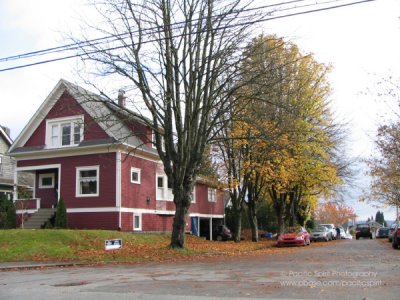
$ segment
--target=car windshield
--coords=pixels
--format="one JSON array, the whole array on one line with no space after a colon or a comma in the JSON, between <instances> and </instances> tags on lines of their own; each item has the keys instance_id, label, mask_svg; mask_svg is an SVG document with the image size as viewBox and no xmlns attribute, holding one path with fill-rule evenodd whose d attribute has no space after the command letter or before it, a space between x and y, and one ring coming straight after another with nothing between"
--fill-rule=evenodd
<instances>
[{"instance_id":1,"label":"car windshield","mask_svg":"<svg viewBox=\"0 0 400 300\"><path fill-rule=\"evenodd\" d=\"M323 226L320 226L312 230L314 232L324 232L328 230L327 228Z\"/></svg>"},{"instance_id":2,"label":"car windshield","mask_svg":"<svg viewBox=\"0 0 400 300\"><path fill-rule=\"evenodd\" d=\"M288 227L286 231L286 233L293 233L291 234L296 233L300 233L301 231L301 227L297 226L292 226L294 227Z\"/></svg>"},{"instance_id":3,"label":"car windshield","mask_svg":"<svg viewBox=\"0 0 400 300\"><path fill-rule=\"evenodd\" d=\"M325 228L332 229L333 227L333 226L329 224L322 224L319 226L327 227Z\"/></svg>"},{"instance_id":4,"label":"car windshield","mask_svg":"<svg viewBox=\"0 0 400 300\"><path fill-rule=\"evenodd\" d=\"M369 228L369 225L365 224L361 224L357 225L357 227L358 229Z\"/></svg>"}]
</instances>

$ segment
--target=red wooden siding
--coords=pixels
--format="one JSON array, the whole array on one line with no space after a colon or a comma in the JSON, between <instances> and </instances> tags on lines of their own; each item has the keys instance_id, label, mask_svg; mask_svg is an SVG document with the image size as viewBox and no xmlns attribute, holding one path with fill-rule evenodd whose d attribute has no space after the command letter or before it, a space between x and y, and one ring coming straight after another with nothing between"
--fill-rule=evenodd
<instances>
[{"instance_id":1,"label":"red wooden siding","mask_svg":"<svg viewBox=\"0 0 400 300\"><path fill-rule=\"evenodd\" d=\"M63 197L67 208L107 207L116 207L116 161L115 163L116 154L112 152L109 153L75 156L59 158L43 159L19 161L17 163L18 167L37 166L52 164L61 164L61 178L60 191L61 197ZM100 175L99 178L100 184L98 197L75 197L76 187L76 167L95 166L100 165L99 171Z\"/></svg>"},{"instance_id":2,"label":"red wooden siding","mask_svg":"<svg viewBox=\"0 0 400 300\"><path fill-rule=\"evenodd\" d=\"M146 214L142 214L142 231L147 231L166 232L170 232L172 231L172 227L173 221L174 216L170 215L166 215Z\"/></svg>"},{"instance_id":3,"label":"red wooden siding","mask_svg":"<svg viewBox=\"0 0 400 300\"><path fill-rule=\"evenodd\" d=\"M48 114L28 140L23 147L36 146L41 146L45 145L46 123L46 119L50 119L73 116L80 115L84 115L84 140L88 140L108 138L108 136L104 130L100 127L80 105L75 99L66 92L64 92L60 98L51 109Z\"/></svg>"},{"instance_id":4,"label":"red wooden siding","mask_svg":"<svg viewBox=\"0 0 400 300\"><path fill-rule=\"evenodd\" d=\"M128 155L123 154L121 158L122 162L121 167L121 199L123 207L150 209L156 209L155 192L155 185L156 181L155 177L156 173L157 163ZM141 184L131 183L131 167L137 168L141 170ZM150 202L147 202L147 198L149 198Z\"/></svg>"},{"instance_id":5,"label":"red wooden siding","mask_svg":"<svg viewBox=\"0 0 400 300\"><path fill-rule=\"evenodd\" d=\"M118 230L118 226L119 212L91 212L89 213L68 213L67 215L68 223L68 227L74 229L97 229L114 230Z\"/></svg>"},{"instance_id":6,"label":"red wooden siding","mask_svg":"<svg viewBox=\"0 0 400 300\"><path fill-rule=\"evenodd\" d=\"M219 190L216 191L216 202L208 202L208 188L205 184L197 183L196 186L196 202L192 204L189 210L190 213L211 214L217 214L222 215L224 214L224 210L223 191Z\"/></svg>"},{"instance_id":7,"label":"red wooden siding","mask_svg":"<svg viewBox=\"0 0 400 300\"><path fill-rule=\"evenodd\" d=\"M125 212L121 213L121 230L124 231L132 231L133 229L133 214L131 213L130 213Z\"/></svg>"}]
</instances>

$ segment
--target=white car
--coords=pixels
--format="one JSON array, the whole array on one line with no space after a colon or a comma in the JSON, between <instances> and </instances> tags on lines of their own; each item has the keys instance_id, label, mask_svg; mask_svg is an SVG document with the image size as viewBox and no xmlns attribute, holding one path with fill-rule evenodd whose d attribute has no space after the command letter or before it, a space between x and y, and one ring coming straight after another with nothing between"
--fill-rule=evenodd
<instances>
[{"instance_id":1,"label":"white car","mask_svg":"<svg viewBox=\"0 0 400 300\"><path fill-rule=\"evenodd\" d=\"M319 224L319 226L323 226L327 228L328 228L328 229L331 233L331 239L334 240L336 239L337 235L336 229L334 225L335 224Z\"/></svg>"},{"instance_id":2,"label":"white car","mask_svg":"<svg viewBox=\"0 0 400 300\"><path fill-rule=\"evenodd\" d=\"M310 234L310 237L311 241L323 240L327 242L327 241L331 240L331 234L328 228L324 226L318 226L312 230Z\"/></svg>"}]
</instances>

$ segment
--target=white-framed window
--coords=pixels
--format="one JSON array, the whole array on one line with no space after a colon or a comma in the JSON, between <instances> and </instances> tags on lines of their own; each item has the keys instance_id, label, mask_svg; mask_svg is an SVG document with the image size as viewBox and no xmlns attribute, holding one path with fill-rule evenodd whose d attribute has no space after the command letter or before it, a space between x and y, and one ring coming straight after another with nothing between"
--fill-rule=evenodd
<instances>
[{"instance_id":1,"label":"white-framed window","mask_svg":"<svg viewBox=\"0 0 400 300\"><path fill-rule=\"evenodd\" d=\"M132 167L131 170L131 183L133 183L140 184L141 182L141 169Z\"/></svg>"},{"instance_id":2,"label":"white-framed window","mask_svg":"<svg viewBox=\"0 0 400 300\"><path fill-rule=\"evenodd\" d=\"M46 144L48 148L69 147L73 146L77 146L83 139L83 115L77 116L61 118L46 120Z\"/></svg>"},{"instance_id":3,"label":"white-framed window","mask_svg":"<svg viewBox=\"0 0 400 300\"><path fill-rule=\"evenodd\" d=\"M141 231L142 229L142 214L138 213L134 213L133 218L133 230L136 231Z\"/></svg>"},{"instance_id":4,"label":"white-framed window","mask_svg":"<svg viewBox=\"0 0 400 300\"><path fill-rule=\"evenodd\" d=\"M174 201L173 200L173 198L172 187L166 175L157 174L156 179L156 200Z\"/></svg>"},{"instance_id":5,"label":"white-framed window","mask_svg":"<svg viewBox=\"0 0 400 300\"><path fill-rule=\"evenodd\" d=\"M214 188L210 188L209 186L208 191L208 201L211 202L216 202L216 189Z\"/></svg>"},{"instance_id":6,"label":"white-framed window","mask_svg":"<svg viewBox=\"0 0 400 300\"><path fill-rule=\"evenodd\" d=\"M87 166L83 167L76 167L76 197L94 197L99 196L99 166Z\"/></svg>"},{"instance_id":7,"label":"white-framed window","mask_svg":"<svg viewBox=\"0 0 400 300\"><path fill-rule=\"evenodd\" d=\"M193 187L192 195L192 199L191 203L196 203L196 186Z\"/></svg>"},{"instance_id":8,"label":"white-framed window","mask_svg":"<svg viewBox=\"0 0 400 300\"><path fill-rule=\"evenodd\" d=\"M48 188L54 188L54 177L55 179L54 173L47 173L45 174L39 174L39 188L43 189Z\"/></svg>"}]
</instances>

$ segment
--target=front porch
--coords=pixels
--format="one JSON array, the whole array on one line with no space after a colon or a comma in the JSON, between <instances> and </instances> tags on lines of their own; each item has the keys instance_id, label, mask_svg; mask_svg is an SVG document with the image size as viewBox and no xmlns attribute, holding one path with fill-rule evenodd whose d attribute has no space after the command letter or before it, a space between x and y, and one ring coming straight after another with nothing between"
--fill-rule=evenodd
<instances>
[{"instance_id":1,"label":"front porch","mask_svg":"<svg viewBox=\"0 0 400 300\"><path fill-rule=\"evenodd\" d=\"M61 178L60 173L61 165L57 164L55 165L43 165L39 166L17 167L15 171L14 178L16 183L13 196L14 201L24 200L28 202L21 202L20 207L24 209L27 207L32 210L33 208L37 210L41 208L46 209L56 208L60 195L60 191L59 187ZM22 189L17 189L18 183L21 174L30 174L33 178L33 190L29 193ZM33 201L37 204L28 203Z\"/></svg>"},{"instance_id":2,"label":"front porch","mask_svg":"<svg viewBox=\"0 0 400 300\"><path fill-rule=\"evenodd\" d=\"M54 217L56 210L55 208L41 208L41 198L36 198L34 199L19 199L14 201L16 209L17 223L17 227L28 229L37 229L44 228L49 221Z\"/></svg>"}]
</instances>

